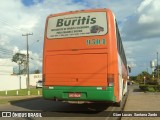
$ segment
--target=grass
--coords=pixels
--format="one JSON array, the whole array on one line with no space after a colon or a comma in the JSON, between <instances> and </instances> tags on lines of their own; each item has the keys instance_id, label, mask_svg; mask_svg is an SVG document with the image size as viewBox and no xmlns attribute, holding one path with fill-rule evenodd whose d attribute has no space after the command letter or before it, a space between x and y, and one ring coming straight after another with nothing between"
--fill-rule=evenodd
<instances>
[{"instance_id":1,"label":"grass","mask_svg":"<svg viewBox=\"0 0 160 120\"><path fill-rule=\"evenodd\" d=\"M0 91L0 106L2 104L6 104L11 102L14 101L26 99L31 98L33 98L33 96L42 95L42 89L38 89L32 88L30 90L30 95L28 95L28 89L15 90L11 90L7 91L7 95L6 96L6 91ZM17 96L17 92L18 90L18 94Z\"/></svg>"},{"instance_id":2,"label":"grass","mask_svg":"<svg viewBox=\"0 0 160 120\"><path fill-rule=\"evenodd\" d=\"M42 89L38 89L32 88L30 90L26 89L16 90L11 90L7 91L7 93L6 95L6 91L0 91L0 96L20 96L33 95L42 95ZM18 91L18 92L17 93L17 91ZM28 93L28 91L29 91L29 92Z\"/></svg>"}]
</instances>

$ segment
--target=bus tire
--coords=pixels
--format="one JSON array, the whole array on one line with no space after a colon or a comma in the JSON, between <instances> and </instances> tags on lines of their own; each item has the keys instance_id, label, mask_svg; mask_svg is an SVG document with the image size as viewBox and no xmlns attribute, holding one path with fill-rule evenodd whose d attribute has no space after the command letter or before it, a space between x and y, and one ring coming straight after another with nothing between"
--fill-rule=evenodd
<instances>
[{"instance_id":1,"label":"bus tire","mask_svg":"<svg viewBox=\"0 0 160 120\"><path fill-rule=\"evenodd\" d=\"M118 101L120 102L116 102L115 105L117 107L121 107L122 101Z\"/></svg>"}]
</instances>

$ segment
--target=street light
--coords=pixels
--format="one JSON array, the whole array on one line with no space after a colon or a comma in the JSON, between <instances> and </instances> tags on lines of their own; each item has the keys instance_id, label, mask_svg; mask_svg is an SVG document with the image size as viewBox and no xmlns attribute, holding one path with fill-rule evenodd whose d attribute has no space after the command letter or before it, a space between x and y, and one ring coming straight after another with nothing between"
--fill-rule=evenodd
<instances>
[{"instance_id":1,"label":"street light","mask_svg":"<svg viewBox=\"0 0 160 120\"><path fill-rule=\"evenodd\" d=\"M144 86L145 84L145 79L146 77L144 75Z\"/></svg>"}]
</instances>

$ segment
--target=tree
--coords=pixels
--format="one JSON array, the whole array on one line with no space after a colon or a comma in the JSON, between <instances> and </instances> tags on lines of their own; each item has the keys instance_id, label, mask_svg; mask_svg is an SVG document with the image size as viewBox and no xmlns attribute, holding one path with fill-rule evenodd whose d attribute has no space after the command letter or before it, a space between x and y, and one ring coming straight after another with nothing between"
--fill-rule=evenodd
<instances>
[{"instance_id":1,"label":"tree","mask_svg":"<svg viewBox=\"0 0 160 120\"><path fill-rule=\"evenodd\" d=\"M137 80L137 76L131 76L129 77L131 81L132 79L133 81Z\"/></svg>"},{"instance_id":2,"label":"tree","mask_svg":"<svg viewBox=\"0 0 160 120\"><path fill-rule=\"evenodd\" d=\"M152 79L152 77L148 72L144 71L137 76L137 80L140 82L143 82L145 78L146 81L148 81Z\"/></svg>"},{"instance_id":3,"label":"tree","mask_svg":"<svg viewBox=\"0 0 160 120\"><path fill-rule=\"evenodd\" d=\"M159 77L160 79L160 66L159 64L157 68L157 65L153 73L153 74L157 79ZM158 72L157 74L157 70L158 68Z\"/></svg>"},{"instance_id":4,"label":"tree","mask_svg":"<svg viewBox=\"0 0 160 120\"><path fill-rule=\"evenodd\" d=\"M26 73L26 62L27 64L26 59L26 55L21 53L16 53L14 56L13 54L12 61L13 62L17 63L21 68L23 65L23 69L21 70L20 71L21 74L24 73L22 74Z\"/></svg>"}]
</instances>

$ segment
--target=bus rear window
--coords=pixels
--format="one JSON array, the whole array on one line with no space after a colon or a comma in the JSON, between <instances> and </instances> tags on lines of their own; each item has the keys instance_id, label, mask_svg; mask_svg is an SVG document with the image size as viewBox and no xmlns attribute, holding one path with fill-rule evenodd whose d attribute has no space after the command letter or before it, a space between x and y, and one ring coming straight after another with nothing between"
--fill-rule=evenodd
<instances>
[{"instance_id":1,"label":"bus rear window","mask_svg":"<svg viewBox=\"0 0 160 120\"><path fill-rule=\"evenodd\" d=\"M72 14L68 14L60 16L52 17L48 19L47 32L47 38L50 39L62 38L73 37L87 36L104 35L107 33L107 23L106 12L89 12L87 13L82 13Z\"/></svg>"}]
</instances>

